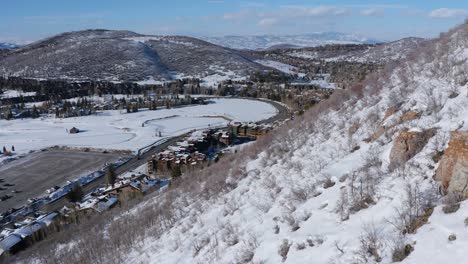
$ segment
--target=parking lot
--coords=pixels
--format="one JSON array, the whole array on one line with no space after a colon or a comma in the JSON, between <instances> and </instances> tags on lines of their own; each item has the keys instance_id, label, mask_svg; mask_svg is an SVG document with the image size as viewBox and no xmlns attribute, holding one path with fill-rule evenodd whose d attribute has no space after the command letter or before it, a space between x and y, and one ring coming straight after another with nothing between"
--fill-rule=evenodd
<instances>
[{"instance_id":1,"label":"parking lot","mask_svg":"<svg viewBox=\"0 0 468 264\"><path fill-rule=\"evenodd\" d=\"M0 201L0 213L12 207L17 208L25 204L28 199L40 196L48 189L55 186L63 186L67 180L72 180L102 167L106 163L114 161L118 159L120 155L113 153L104 153L73 151L52 150L31 154L24 158L11 162L4 166L0 167L0 197L7 195L12 197L6 200Z\"/></svg>"}]
</instances>

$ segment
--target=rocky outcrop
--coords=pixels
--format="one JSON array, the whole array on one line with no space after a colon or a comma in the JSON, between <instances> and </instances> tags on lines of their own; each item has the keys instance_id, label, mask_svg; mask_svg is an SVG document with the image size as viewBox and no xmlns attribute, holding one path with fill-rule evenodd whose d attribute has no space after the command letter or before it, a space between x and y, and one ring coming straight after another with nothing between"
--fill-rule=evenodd
<instances>
[{"instance_id":1,"label":"rocky outcrop","mask_svg":"<svg viewBox=\"0 0 468 264\"><path fill-rule=\"evenodd\" d=\"M435 133L435 129L430 129L421 132L411 131L404 131L400 133L395 140L390 155L390 167L395 168L402 165L421 151L428 141Z\"/></svg>"},{"instance_id":2,"label":"rocky outcrop","mask_svg":"<svg viewBox=\"0 0 468 264\"><path fill-rule=\"evenodd\" d=\"M402 123L405 122L417 119L419 119L421 115L420 113L413 111L407 111L402 115L401 120Z\"/></svg>"},{"instance_id":3,"label":"rocky outcrop","mask_svg":"<svg viewBox=\"0 0 468 264\"><path fill-rule=\"evenodd\" d=\"M391 106L393 107L389 107L386 111L384 115L383 121L384 120L385 120L389 117L396 113L399 109L397 106Z\"/></svg>"},{"instance_id":4,"label":"rocky outcrop","mask_svg":"<svg viewBox=\"0 0 468 264\"><path fill-rule=\"evenodd\" d=\"M451 139L447 148L444 152L439 165L436 171L435 179L441 182L444 190L451 192L461 192L466 199L468 195L468 131L464 131L462 132L452 132Z\"/></svg>"}]
</instances>

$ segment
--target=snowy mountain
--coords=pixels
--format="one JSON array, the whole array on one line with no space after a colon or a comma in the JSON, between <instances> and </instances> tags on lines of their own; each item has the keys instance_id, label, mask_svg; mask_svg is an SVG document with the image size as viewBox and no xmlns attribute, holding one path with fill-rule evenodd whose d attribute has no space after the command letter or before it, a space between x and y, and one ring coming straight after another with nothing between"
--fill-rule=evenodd
<instances>
[{"instance_id":1,"label":"snowy mountain","mask_svg":"<svg viewBox=\"0 0 468 264\"><path fill-rule=\"evenodd\" d=\"M398 65L392 65L348 91L339 91L304 114L235 154L227 155L200 173L189 173L172 183L171 187L133 208L118 211L108 220L94 221L58 244L44 245L18 261L29 264L33 258L37 263L82 263L91 261L101 263L373 263L465 263L467 258L464 250L468 245L467 221L468 209L466 183L468 179L468 75L468 24L465 23L418 50Z\"/></svg>"},{"instance_id":2,"label":"snowy mountain","mask_svg":"<svg viewBox=\"0 0 468 264\"><path fill-rule=\"evenodd\" d=\"M248 72L263 69L263 67L239 55L236 51L221 47L191 37L163 36L148 36L128 31L90 30L65 33L30 44L8 53L0 62L0 75L33 78L93 79L98 80L125 81L166 80L178 77L201 77L213 82L222 79L244 77Z\"/></svg>"},{"instance_id":3,"label":"snowy mountain","mask_svg":"<svg viewBox=\"0 0 468 264\"><path fill-rule=\"evenodd\" d=\"M350 34L330 32L325 32L321 33L315 33L300 35L269 35L247 36L235 36L213 37L202 37L200 38L215 44L235 49L251 49L249 50L266 49L274 46L293 45L299 47L312 47L330 44L352 44L375 43L378 41Z\"/></svg>"}]
</instances>

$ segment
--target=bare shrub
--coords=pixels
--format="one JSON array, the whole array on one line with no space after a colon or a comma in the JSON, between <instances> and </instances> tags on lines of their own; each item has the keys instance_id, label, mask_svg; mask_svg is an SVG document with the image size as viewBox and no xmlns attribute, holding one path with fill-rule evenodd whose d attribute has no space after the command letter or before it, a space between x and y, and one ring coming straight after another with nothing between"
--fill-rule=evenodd
<instances>
[{"instance_id":1,"label":"bare shrub","mask_svg":"<svg viewBox=\"0 0 468 264\"><path fill-rule=\"evenodd\" d=\"M255 254L253 250L249 248L245 247L243 247L240 251L238 255L238 263L247 263L251 262Z\"/></svg>"},{"instance_id":2,"label":"bare shrub","mask_svg":"<svg viewBox=\"0 0 468 264\"><path fill-rule=\"evenodd\" d=\"M195 239L192 244L193 256L197 256L202 249L211 242L209 237L203 237L199 239Z\"/></svg>"},{"instance_id":3,"label":"bare shrub","mask_svg":"<svg viewBox=\"0 0 468 264\"><path fill-rule=\"evenodd\" d=\"M316 191L316 186L313 184L307 183L299 185L296 185L291 188L291 192L290 197L293 201L301 202L299 203L305 202L309 199L313 197L313 196Z\"/></svg>"},{"instance_id":4,"label":"bare shrub","mask_svg":"<svg viewBox=\"0 0 468 264\"><path fill-rule=\"evenodd\" d=\"M426 190L424 191L420 189L419 184L412 185L408 184L405 188L405 199L400 209L395 209L397 214L393 222L394 226L403 234L413 233L421 226L426 223L431 214L432 214L436 197L436 191L432 189Z\"/></svg>"},{"instance_id":5,"label":"bare shrub","mask_svg":"<svg viewBox=\"0 0 468 264\"><path fill-rule=\"evenodd\" d=\"M280 230L280 227L278 225L274 225L276 226L272 229L274 229L274 234L279 234Z\"/></svg>"},{"instance_id":6,"label":"bare shrub","mask_svg":"<svg viewBox=\"0 0 468 264\"><path fill-rule=\"evenodd\" d=\"M303 242L298 242L300 243L296 243L296 249L298 250L302 250L306 248L306 244Z\"/></svg>"},{"instance_id":7,"label":"bare shrub","mask_svg":"<svg viewBox=\"0 0 468 264\"><path fill-rule=\"evenodd\" d=\"M411 244L405 243L403 236L399 236L396 240L393 241L391 247L392 257L392 261L395 262L399 262L403 261L406 257L410 255L414 248Z\"/></svg>"},{"instance_id":8,"label":"bare shrub","mask_svg":"<svg viewBox=\"0 0 468 264\"><path fill-rule=\"evenodd\" d=\"M380 231L377 230L374 225L366 225L364 228L365 232L360 238L360 245L359 249L355 252L356 256L360 263L368 263L372 259L377 262L380 262L382 259L380 251L383 246L380 236L381 236Z\"/></svg>"},{"instance_id":9,"label":"bare shrub","mask_svg":"<svg viewBox=\"0 0 468 264\"><path fill-rule=\"evenodd\" d=\"M283 215L283 219L290 227L292 232L297 231L300 227L298 221L291 215Z\"/></svg>"},{"instance_id":10,"label":"bare shrub","mask_svg":"<svg viewBox=\"0 0 468 264\"><path fill-rule=\"evenodd\" d=\"M228 246L232 246L237 244L238 242L239 244L239 233L238 228L234 226L229 223L228 223L224 225L224 226L221 239L222 239L223 243L224 241Z\"/></svg>"},{"instance_id":11,"label":"bare shrub","mask_svg":"<svg viewBox=\"0 0 468 264\"><path fill-rule=\"evenodd\" d=\"M326 174L324 174L323 177L323 188L325 188L325 189L333 187L335 184L336 183L332 180L330 175Z\"/></svg>"},{"instance_id":12,"label":"bare shrub","mask_svg":"<svg viewBox=\"0 0 468 264\"><path fill-rule=\"evenodd\" d=\"M349 200L348 193L346 188L345 188L341 190L339 199L337 201L336 208L335 210L340 216L341 221L345 221L349 219Z\"/></svg>"},{"instance_id":13,"label":"bare shrub","mask_svg":"<svg viewBox=\"0 0 468 264\"><path fill-rule=\"evenodd\" d=\"M278 253L282 258L283 263L285 261L286 261L289 250L291 245L287 239L284 239L281 244L279 248Z\"/></svg>"},{"instance_id":14,"label":"bare shrub","mask_svg":"<svg viewBox=\"0 0 468 264\"><path fill-rule=\"evenodd\" d=\"M375 203L375 197L378 183L380 180L380 171L376 168L372 168L366 166L352 173L349 179L348 186L349 193L351 200L349 209L350 213L354 213L366 208Z\"/></svg>"}]
</instances>

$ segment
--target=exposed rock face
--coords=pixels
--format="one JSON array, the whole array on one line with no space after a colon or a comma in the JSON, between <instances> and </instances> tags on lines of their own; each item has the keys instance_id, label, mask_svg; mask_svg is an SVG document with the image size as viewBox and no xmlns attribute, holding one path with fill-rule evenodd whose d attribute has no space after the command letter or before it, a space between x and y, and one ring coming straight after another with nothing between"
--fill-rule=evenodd
<instances>
[{"instance_id":1,"label":"exposed rock face","mask_svg":"<svg viewBox=\"0 0 468 264\"><path fill-rule=\"evenodd\" d=\"M398 107L394 106L390 107L386 110L386 111L384 115L384 116L383 120L385 120L389 117L394 114L398 111Z\"/></svg>"},{"instance_id":2,"label":"exposed rock face","mask_svg":"<svg viewBox=\"0 0 468 264\"><path fill-rule=\"evenodd\" d=\"M430 129L422 132L409 131L405 131L401 133L395 140L390 155L390 167L394 168L402 165L421 151L428 141L435 133L435 129Z\"/></svg>"},{"instance_id":3,"label":"exposed rock face","mask_svg":"<svg viewBox=\"0 0 468 264\"><path fill-rule=\"evenodd\" d=\"M409 111L405 113L404 113L401 118L401 122L405 122L417 119L419 119L421 115L420 114L420 113L413 111Z\"/></svg>"},{"instance_id":4,"label":"exposed rock face","mask_svg":"<svg viewBox=\"0 0 468 264\"><path fill-rule=\"evenodd\" d=\"M468 195L468 131L464 131L462 132L453 132L448 147L445 151L436 172L435 179L441 182L444 189L451 192L462 192L466 199Z\"/></svg>"}]
</instances>

